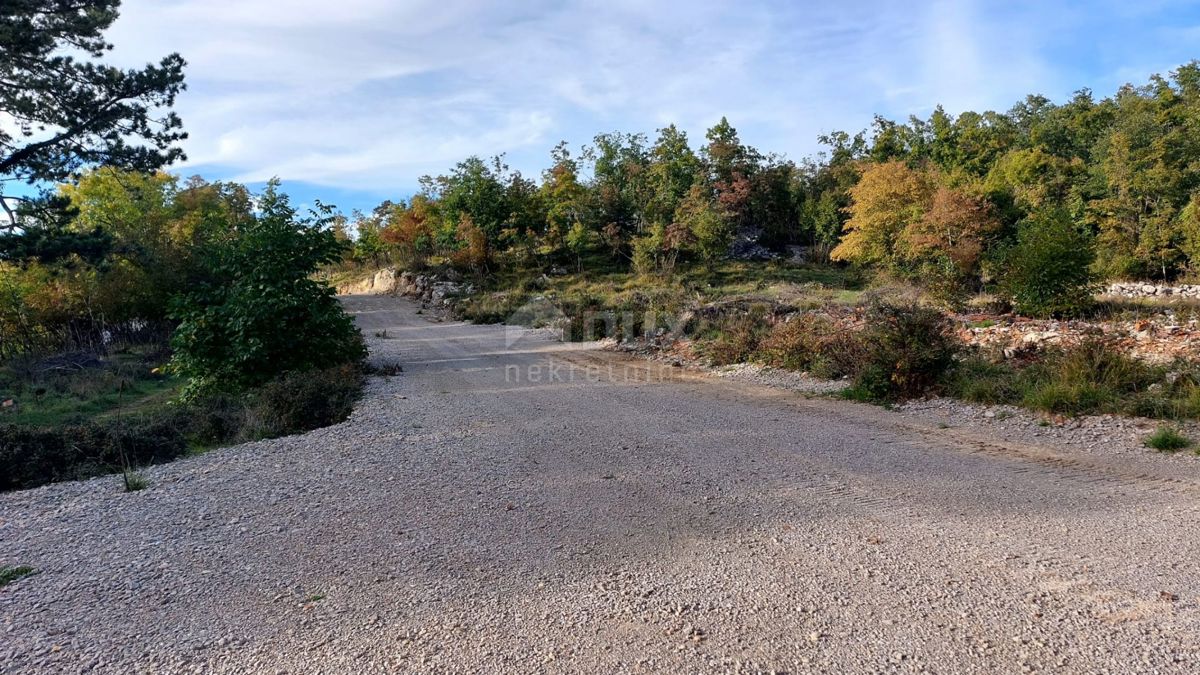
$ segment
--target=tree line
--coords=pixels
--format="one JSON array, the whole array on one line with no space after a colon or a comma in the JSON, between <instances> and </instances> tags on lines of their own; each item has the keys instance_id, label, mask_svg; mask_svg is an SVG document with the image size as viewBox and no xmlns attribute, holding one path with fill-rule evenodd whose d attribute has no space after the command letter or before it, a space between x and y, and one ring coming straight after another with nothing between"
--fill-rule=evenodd
<instances>
[{"instance_id":1,"label":"tree line","mask_svg":"<svg viewBox=\"0 0 1200 675\"><path fill-rule=\"evenodd\" d=\"M603 259L645 273L668 273L681 261L709 263L752 243L778 252L791 245L807 246L810 258L846 262L934 285L944 297L1017 282L1004 276L1010 269L1030 267L1031 242L1051 236L1054 249L1072 252L1060 281L1067 284L1117 278L1170 280L1195 273L1200 259L1200 62L1192 62L1140 86L1128 85L1102 100L1083 89L1061 104L1032 94L1005 112L965 112L954 117L939 106L931 115L898 122L877 116L869 129L856 133L836 132L820 137L824 151L798 162L748 146L725 118L708 130L698 148L674 125L659 130L654 138L638 133L604 133L574 154L564 142L552 150L549 167L535 180L507 167L502 159L467 158L442 175L424 177L412 199L385 202L369 213L357 213L340 226L356 238L352 259L361 263L397 262L420 267L440 258L476 272L548 258L579 265Z\"/></svg>"}]
</instances>

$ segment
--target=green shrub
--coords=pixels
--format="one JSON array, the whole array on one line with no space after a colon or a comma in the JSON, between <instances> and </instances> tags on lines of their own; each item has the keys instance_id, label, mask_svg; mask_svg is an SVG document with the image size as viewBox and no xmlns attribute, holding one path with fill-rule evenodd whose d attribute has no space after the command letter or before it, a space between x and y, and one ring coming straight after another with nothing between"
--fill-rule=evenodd
<instances>
[{"instance_id":1,"label":"green shrub","mask_svg":"<svg viewBox=\"0 0 1200 675\"><path fill-rule=\"evenodd\" d=\"M44 427L28 427L13 425L0 427L0 491L34 487L51 482L79 479L123 470L127 467L157 463L176 458L187 452L186 427L189 413L181 409L157 414L100 423L95 422L72 426Z\"/></svg>"},{"instance_id":2,"label":"green shrub","mask_svg":"<svg viewBox=\"0 0 1200 675\"><path fill-rule=\"evenodd\" d=\"M355 363L328 369L284 375L263 386L238 395L216 394L130 416L103 418L76 425L35 426L19 425L0 426L0 491L29 488L53 482L121 472L133 477L132 468L165 462L186 455L194 449L298 433L340 422L349 415L364 383L363 369Z\"/></svg>"},{"instance_id":3,"label":"green shrub","mask_svg":"<svg viewBox=\"0 0 1200 675\"><path fill-rule=\"evenodd\" d=\"M961 347L949 319L937 310L915 304L900 305L877 301L868 309L867 324L861 336L864 358L846 395L860 400L879 401L901 400L922 395L936 389L949 371Z\"/></svg>"},{"instance_id":4,"label":"green shrub","mask_svg":"<svg viewBox=\"0 0 1200 675\"><path fill-rule=\"evenodd\" d=\"M1061 209L1050 209L1034 213L1020 225L1016 243L1001 255L1000 289L1011 299L1017 312L1030 316L1074 316L1086 312L1094 301L1095 284L1091 269L1094 258L1093 238L1076 226L1067 212Z\"/></svg>"},{"instance_id":5,"label":"green shrub","mask_svg":"<svg viewBox=\"0 0 1200 675\"><path fill-rule=\"evenodd\" d=\"M1145 445L1153 449L1163 452L1173 452L1184 449L1192 445L1192 441L1172 427L1164 426L1159 428L1145 440Z\"/></svg>"},{"instance_id":6,"label":"green shrub","mask_svg":"<svg viewBox=\"0 0 1200 675\"><path fill-rule=\"evenodd\" d=\"M190 379L184 393L187 399L215 391L238 392L267 382L283 373L321 369L363 360L367 354L363 337L336 298L332 287L311 277L321 266L340 260L344 246L325 225L327 220L310 221L298 218L285 195L279 194L273 182L260 200L260 213L252 222L220 239L204 257L208 279L174 302L173 315L180 323L172 339L172 369Z\"/></svg>"},{"instance_id":7,"label":"green shrub","mask_svg":"<svg viewBox=\"0 0 1200 675\"><path fill-rule=\"evenodd\" d=\"M341 422L348 417L360 395L364 378L363 370L356 365L347 364L339 367L305 373L287 374L257 389L251 394L243 436L263 438L303 432Z\"/></svg>"}]
</instances>

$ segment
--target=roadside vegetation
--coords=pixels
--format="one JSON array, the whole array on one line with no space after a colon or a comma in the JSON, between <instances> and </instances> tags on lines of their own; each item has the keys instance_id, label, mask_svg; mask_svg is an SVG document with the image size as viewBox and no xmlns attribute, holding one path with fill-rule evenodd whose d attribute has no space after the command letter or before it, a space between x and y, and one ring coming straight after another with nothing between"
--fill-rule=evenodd
<instances>
[{"instance_id":1,"label":"roadside vegetation","mask_svg":"<svg viewBox=\"0 0 1200 675\"><path fill-rule=\"evenodd\" d=\"M1165 426L1160 428L1153 434L1146 439L1146 446L1161 452L1175 452L1192 446L1192 441L1173 428Z\"/></svg>"},{"instance_id":2,"label":"roadside vegetation","mask_svg":"<svg viewBox=\"0 0 1200 675\"><path fill-rule=\"evenodd\" d=\"M107 473L121 473L126 491L148 485L136 468L224 444L298 432L345 419L362 386L365 342L326 284L315 277L320 268L339 259L348 245L334 236L329 208L300 215L274 182L256 196L243 185L179 179L160 170L181 157L182 123L170 109L183 87L183 58L174 54L141 70L123 71L99 63L111 48L102 35L117 17L118 1L107 0L74 7L34 0L1 9L5 88L0 89L0 113L20 122L0 130L0 472L0 491ZM60 96L63 81L73 83L70 97ZM77 57L60 55L70 46Z\"/></svg>"}]
</instances>

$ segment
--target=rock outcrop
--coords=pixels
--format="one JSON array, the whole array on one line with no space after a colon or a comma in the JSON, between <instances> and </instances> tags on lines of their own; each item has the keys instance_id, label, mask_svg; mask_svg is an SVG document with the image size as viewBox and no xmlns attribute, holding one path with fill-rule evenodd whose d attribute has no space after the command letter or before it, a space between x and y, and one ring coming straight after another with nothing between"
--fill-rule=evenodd
<instances>
[{"instance_id":1,"label":"rock outcrop","mask_svg":"<svg viewBox=\"0 0 1200 675\"><path fill-rule=\"evenodd\" d=\"M431 275L417 274L408 271L400 272L394 268L386 268L362 280L338 286L337 291L339 295L396 295L415 298L436 307L445 307L451 305L454 298L462 294L471 292L473 287L453 281L439 279Z\"/></svg>"}]
</instances>

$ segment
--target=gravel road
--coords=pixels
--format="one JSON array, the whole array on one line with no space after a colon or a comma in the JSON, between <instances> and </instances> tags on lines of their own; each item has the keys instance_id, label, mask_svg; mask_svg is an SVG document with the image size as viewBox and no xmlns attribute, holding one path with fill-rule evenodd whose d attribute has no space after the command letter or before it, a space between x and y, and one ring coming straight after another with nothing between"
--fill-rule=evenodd
<instances>
[{"instance_id":1,"label":"gravel road","mask_svg":"<svg viewBox=\"0 0 1200 675\"><path fill-rule=\"evenodd\" d=\"M402 361L403 376L374 380L351 421L307 435L239 446L149 469L150 488L126 495L115 476L0 495L0 565L31 565L41 571L0 589L0 671L53 673L699 672L1183 673L1200 671L1200 464L1143 454L1107 454L1013 440L975 428L945 428L919 417L705 375L501 327L435 322L402 298L347 298L370 340L375 359Z\"/></svg>"}]
</instances>

